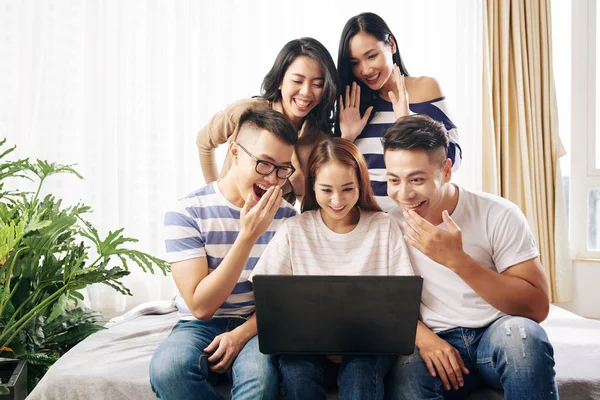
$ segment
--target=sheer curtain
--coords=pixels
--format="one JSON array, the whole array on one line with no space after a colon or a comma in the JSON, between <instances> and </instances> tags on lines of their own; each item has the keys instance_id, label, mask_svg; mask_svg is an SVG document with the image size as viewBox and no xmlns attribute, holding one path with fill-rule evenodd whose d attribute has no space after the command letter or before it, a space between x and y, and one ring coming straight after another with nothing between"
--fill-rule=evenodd
<instances>
[{"instance_id":1,"label":"sheer curtain","mask_svg":"<svg viewBox=\"0 0 600 400\"><path fill-rule=\"evenodd\" d=\"M64 198L67 204L81 200L95 209L89 219L104 233L124 226L126 235L139 238L138 248L159 256L163 253L162 213L176 199L203 184L194 140L196 132L219 110L236 100L259 94L260 84L280 48L290 39L312 35L325 44L335 59L342 26L349 17L367 10L383 15L397 37L402 55L410 74L437 77L446 95L460 133L465 160L454 180L470 187L480 188L481 108L481 43L482 7L477 0L444 0L377 2L366 10L364 1L332 2L233 1L83 0L27 1L0 0L0 134L19 147L16 155L76 165L84 180L61 175L47 182L46 190ZM125 298L104 287L90 288L88 296L92 306L108 314L116 314L146 301L171 298L175 290L170 277L152 276L134 270L126 281L135 296ZM223 157L224 147L217 152Z\"/></svg>"}]
</instances>

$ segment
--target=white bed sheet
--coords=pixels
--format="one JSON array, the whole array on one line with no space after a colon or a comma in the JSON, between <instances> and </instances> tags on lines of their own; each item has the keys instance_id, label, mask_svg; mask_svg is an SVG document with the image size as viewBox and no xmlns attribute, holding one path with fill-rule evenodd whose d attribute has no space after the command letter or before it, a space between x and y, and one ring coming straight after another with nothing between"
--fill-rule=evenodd
<instances>
[{"instance_id":1,"label":"white bed sheet","mask_svg":"<svg viewBox=\"0 0 600 400\"><path fill-rule=\"evenodd\" d=\"M143 305L112 321L110 328L96 333L77 345L54 364L32 393L28 396L28 400L73 400L92 399L96 400L135 399L155 399L149 383L148 368L153 351L168 334L177 320L177 314L173 305L167 302L158 302ZM586 319L552 305L549 317L542 325L546 330L554 347L560 398L568 400L600 400L600 321ZM502 391L483 390L471 395L468 399L487 400L502 399ZM222 392L227 394L227 387L221 387Z\"/></svg>"}]
</instances>

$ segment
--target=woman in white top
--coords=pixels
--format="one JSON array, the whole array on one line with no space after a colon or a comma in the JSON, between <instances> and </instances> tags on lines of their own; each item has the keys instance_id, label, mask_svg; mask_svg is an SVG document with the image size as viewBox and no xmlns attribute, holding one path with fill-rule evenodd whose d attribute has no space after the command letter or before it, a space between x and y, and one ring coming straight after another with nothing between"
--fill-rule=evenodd
<instances>
[{"instance_id":1,"label":"woman in white top","mask_svg":"<svg viewBox=\"0 0 600 400\"><path fill-rule=\"evenodd\" d=\"M381 211L374 198L369 179L368 167L358 148L347 139L331 138L323 141L313 149L309 159L301 214L285 221L268 245L251 275L264 274L297 275L412 275L413 271L399 224L391 217ZM326 399L325 370L338 367L337 380L341 398L356 399L370 398L383 399L384 393L383 379L397 357L387 356L357 356L329 357L314 355L283 355L279 360L283 394L286 399Z\"/></svg>"}]
</instances>

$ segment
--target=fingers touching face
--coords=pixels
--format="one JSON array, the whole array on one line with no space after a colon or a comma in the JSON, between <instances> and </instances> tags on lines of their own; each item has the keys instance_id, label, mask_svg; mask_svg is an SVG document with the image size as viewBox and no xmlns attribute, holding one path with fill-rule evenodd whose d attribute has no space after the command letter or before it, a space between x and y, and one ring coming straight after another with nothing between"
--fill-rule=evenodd
<instances>
[{"instance_id":1,"label":"fingers touching face","mask_svg":"<svg viewBox=\"0 0 600 400\"><path fill-rule=\"evenodd\" d=\"M279 178L277 169L266 175L263 175L257 172L257 161L266 161L276 166L289 167L292 165L291 161L294 150L294 146L286 143L270 132L253 128L247 129L253 129L257 132L245 132L243 138L243 143L240 143L244 150L236 143L231 144L231 151L234 158L234 165L235 171L233 171L242 204L250 194L257 203L269 188L277 185L282 187L286 179Z\"/></svg>"}]
</instances>

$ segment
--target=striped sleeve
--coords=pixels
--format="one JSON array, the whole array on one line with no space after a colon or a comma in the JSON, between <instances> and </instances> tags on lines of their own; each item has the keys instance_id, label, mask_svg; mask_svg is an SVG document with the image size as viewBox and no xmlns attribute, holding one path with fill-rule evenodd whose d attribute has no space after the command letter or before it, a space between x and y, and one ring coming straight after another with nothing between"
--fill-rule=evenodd
<instances>
[{"instance_id":1,"label":"striped sleeve","mask_svg":"<svg viewBox=\"0 0 600 400\"><path fill-rule=\"evenodd\" d=\"M206 242L196 221L182 204L179 201L176 206L171 210L166 212L164 217L165 243L166 252L165 259L171 263L206 256L205 246Z\"/></svg>"},{"instance_id":2,"label":"striped sleeve","mask_svg":"<svg viewBox=\"0 0 600 400\"><path fill-rule=\"evenodd\" d=\"M255 275L293 275L291 256L291 252L289 238L288 224L286 220L277 231L265 249L259 260L248 278L251 282Z\"/></svg>"}]
</instances>

